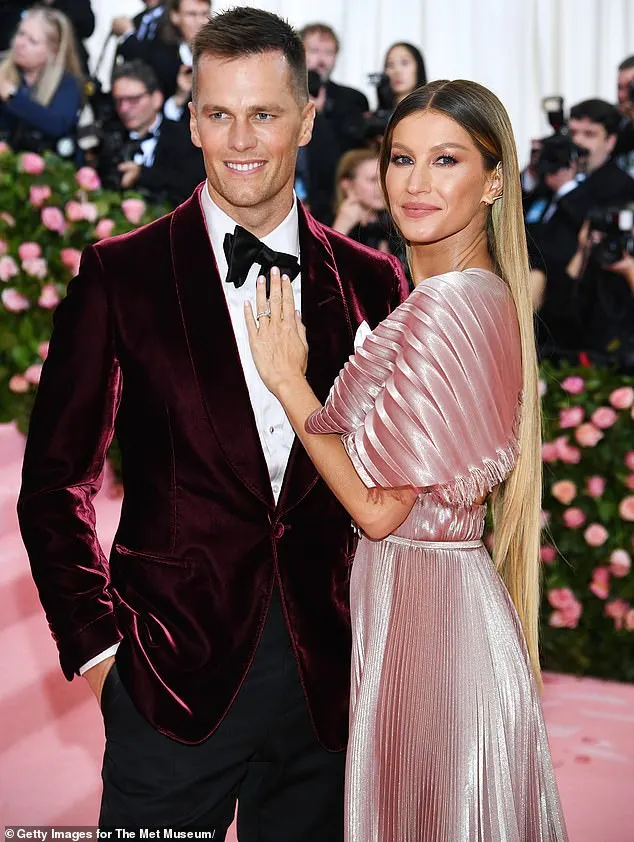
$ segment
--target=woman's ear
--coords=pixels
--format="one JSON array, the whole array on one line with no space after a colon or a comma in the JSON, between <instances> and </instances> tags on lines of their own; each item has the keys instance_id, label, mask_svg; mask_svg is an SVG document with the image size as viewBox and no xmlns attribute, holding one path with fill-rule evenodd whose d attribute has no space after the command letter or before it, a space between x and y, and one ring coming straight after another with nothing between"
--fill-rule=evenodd
<instances>
[{"instance_id":1,"label":"woman's ear","mask_svg":"<svg viewBox=\"0 0 634 842\"><path fill-rule=\"evenodd\" d=\"M488 205L493 205L496 200L502 198L503 192L503 172L501 163L499 161L488 180L487 187L481 201Z\"/></svg>"},{"instance_id":2,"label":"woman's ear","mask_svg":"<svg viewBox=\"0 0 634 842\"><path fill-rule=\"evenodd\" d=\"M350 195L354 193L353 185L353 181L350 177L345 177L340 179L340 185L343 196L347 199Z\"/></svg>"}]
</instances>

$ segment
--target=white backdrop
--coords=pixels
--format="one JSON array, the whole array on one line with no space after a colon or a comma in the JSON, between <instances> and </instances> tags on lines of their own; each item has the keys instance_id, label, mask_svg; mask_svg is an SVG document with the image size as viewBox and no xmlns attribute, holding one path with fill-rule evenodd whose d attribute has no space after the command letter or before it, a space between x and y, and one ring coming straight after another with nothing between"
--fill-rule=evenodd
<instances>
[{"instance_id":1,"label":"white backdrop","mask_svg":"<svg viewBox=\"0 0 634 842\"><path fill-rule=\"evenodd\" d=\"M343 46L332 78L366 91L372 104L375 92L367 82L367 74L381 69L386 48L396 41L407 40L422 48L429 78L469 78L488 86L498 94L510 112L516 134L521 162L527 158L530 137L548 134L549 128L540 110L540 99L547 94L561 94L569 105L586 98L597 96L616 101L616 68L622 59L634 53L634 0L318 0L259 0L243 5L258 6L280 14L297 27L316 20L330 24L339 33ZM106 39L111 18L117 14L133 14L143 6L136 0L91 0L97 19L96 31L88 43L92 59L96 61ZM239 2L214 2L214 11L221 11ZM103 62L104 69L112 66L109 58Z\"/></svg>"}]
</instances>

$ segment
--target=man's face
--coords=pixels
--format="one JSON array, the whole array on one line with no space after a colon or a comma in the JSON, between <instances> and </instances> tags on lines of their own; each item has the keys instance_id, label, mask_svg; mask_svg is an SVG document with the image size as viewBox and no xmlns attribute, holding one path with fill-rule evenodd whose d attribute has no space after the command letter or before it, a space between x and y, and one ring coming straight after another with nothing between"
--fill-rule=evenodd
<instances>
[{"instance_id":1,"label":"man's face","mask_svg":"<svg viewBox=\"0 0 634 842\"><path fill-rule=\"evenodd\" d=\"M310 140L315 108L312 103L301 104L298 100L287 61L280 51L268 51L260 54L228 59L211 55L203 55L198 64L195 103L190 104L190 125L194 144L202 149L210 193L214 202L237 221L250 219L249 230L262 237L276 226L277 221L264 231L253 230L284 217L290 208L298 147L305 145ZM265 220L262 226L252 220Z\"/></svg>"},{"instance_id":2,"label":"man's face","mask_svg":"<svg viewBox=\"0 0 634 842\"><path fill-rule=\"evenodd\" d=\"M191 43L200 30L208 21L211 8L211 4L205 0L181 0L178 10L170 12L170 19L174 26L180 31L185 42Z\"/></svg>"},{"instance_id":3,"label":"man's face","mask_svg":"<svg viewBox=\"0 0 634 842\"><path fill-rule=\"evenodd\" d=\"M155 120L162 106L163 98L160 92L149 93L144 83L139 80L123 77L115 81L112 88L112 94L117 113L121 122L127 130L142 133L148 130Z\"/></svg>"},{"instance_id":4,"label":"man's face","mask_svg":"<svg viewBox=\"0 0 634 842\"><path fill-rule=\"evenodd\" d=\"M337 56L337 46L334 40L327 35L323 35L319 33L310 33L304 40L304 44L306 56L307 69L316 71L321 77L323 81L327 81L333 71Z\"/></svg>"},{"instance_id":5,"label":"man's face","mask_svg":"<svg viewBox=\"0 0 634 842\"><path fill-rule=\"evenodd\" d=\"M612 153L616 142L616 135L608 135L604 126L591 120L586 117L576 119L571 117L568 122L568 126L571 140L577 145L588 151L587 164L587 171L592 172L602 166L608 159Z\"/></svg>"},{"instance_id":6,"label":"man's face","mask_svg":"<svg viewBox=\"0 0 634 842\"><path fill-rule=\"evenodd\" d=\"M629 86L634 80L634 68L630 68L618 72L618 106L621 111L626 114L630 114L632 110L632 105L629 100L628 90Z\"/></svg>"}]
</instances>

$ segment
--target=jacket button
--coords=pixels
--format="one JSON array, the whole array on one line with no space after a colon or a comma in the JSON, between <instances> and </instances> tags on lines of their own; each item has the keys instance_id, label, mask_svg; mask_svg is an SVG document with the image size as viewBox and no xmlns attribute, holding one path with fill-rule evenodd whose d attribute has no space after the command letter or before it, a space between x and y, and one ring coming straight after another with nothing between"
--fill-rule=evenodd
<instances>
[{"instance_id":1,"label":"jacket button","mask_svg":"<svg viewBox=\"0 0 634 842\"><path fill-rule=\"evenodd\" d=\"M285 531L285 526L281 523L276 523L273 533L273 537L278 540L282 537Z\"/></svg>"}]
</instances>

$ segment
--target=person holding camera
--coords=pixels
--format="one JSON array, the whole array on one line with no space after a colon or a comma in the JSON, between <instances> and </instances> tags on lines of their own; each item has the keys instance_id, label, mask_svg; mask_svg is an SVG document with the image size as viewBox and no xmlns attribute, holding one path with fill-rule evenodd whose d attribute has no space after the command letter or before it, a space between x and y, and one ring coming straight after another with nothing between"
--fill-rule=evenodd
<instances>
[{"instance_id":1,"label":"person holding camera","mask_svg":"<svg viewBox=\"0 0 634 842\"><path fill-rule=\"evenodd\" d=\"M177 205L189 195L197 184L204 180L204 167L200 151L193 146L187 124L165 120L162 113L163 97L154 71L142 61L137 60L118 66L113 74L112 93L118 122L108 128L103 139L98 168L104 185L113 189L137 189L157 200L164 200Z\"/></svg>"},{"instance_id":2,"label":"person holding camera","mask_svg":"<svg viewBox=\"0 0 634 842\"><path fill-rule=\"evenodd\" d=\"M544 357L574 361L583 353L598 364L615 366L623 372L634 373L634 240L633 231L634 215L631 209L609 210L597 209L592 211L580 229L577 249L564 270L533 279L545 286L545 296L539 312L538 328L541 353Z\"/></svg>"},{"instance_id":3,"label":"person holding camera","mask_svg":"<svg viewBox=\"0 0 634 842\"><path fill-rule=\"evenodd\" d=\"M160 88L166 100L175 95L181 95L185 86L186 96L181 107L181 112L191 95L191 74L192 60L191 43L198 32L207 21L211 10L211 0L166 0L164 13L158 18L155 38L140 37L140 32L130 33L118 47L118 60L129 61L135 59L141 59L153 69L159 81Z\"/></svg>"},{"instance_id":4,"label":"person holding camera","mask_svg":"<svg viewBox=\"0 0 634 842\"><path fill-rule=\"evenodd\" d=\"M306 54L307 70L316 72L320 82L313 98L317 115L322 115L327 122L337 144L337 158L350 149L365 146L365 123L364 116L369 110L369 104L365 95L356 89L333 82L331 77L340 47L338 36L332 28L326 24L317 22L306 25L300 32Z\"/></svg>"},{"instance_id":5,"label":"person holding camera","mask_svg":"<svg viewBox=\"0 0 634 842\"><path fill-rule=\"evenodd\" d=\"M14 149L40 152L55 147L61 139L74 133L77 125L82 96L83 78L71 24L67 17L57 10L42 7L29 10L22 19L12 41L10 50L0 64L0 133Z\"/></svg>"}]
</instances>

